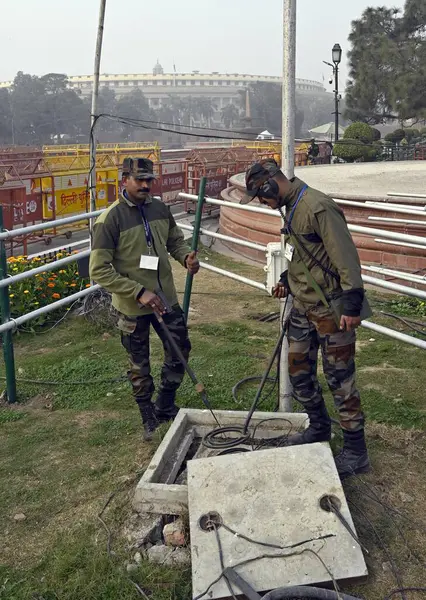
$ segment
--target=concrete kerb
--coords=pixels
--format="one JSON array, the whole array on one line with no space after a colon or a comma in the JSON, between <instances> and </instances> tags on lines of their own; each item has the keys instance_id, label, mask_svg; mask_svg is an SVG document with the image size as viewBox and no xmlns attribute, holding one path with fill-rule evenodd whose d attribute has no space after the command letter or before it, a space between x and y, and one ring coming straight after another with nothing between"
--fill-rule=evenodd
<instances>
[{"instance_id":1,"label":"concrete kerb","mask_svg":"<svg viewBox=\"0 0 426 600\"><path fill-rule=\"evenodd\" d=\"M133 500L133 509L140 513L169 514L181 515L188 512L188 490L186 485L179 485L174 483L177 474L186 459L189 447L194 439L203 437L207 432L215 428L216 424L211 413L207 410L189 409L181 409L178 415L160 444L149 465L136 487ZM262 435L272 437L289 432L290 428L294 431L307 426L308 422L306 413L284 413L254 412L250 427L254 427L264 420L268 419L267 431L262 429ZM219 410L214 412L222 426L244 424L248 412L240 411L224 411Z\"/></svg>"}]
</instances>

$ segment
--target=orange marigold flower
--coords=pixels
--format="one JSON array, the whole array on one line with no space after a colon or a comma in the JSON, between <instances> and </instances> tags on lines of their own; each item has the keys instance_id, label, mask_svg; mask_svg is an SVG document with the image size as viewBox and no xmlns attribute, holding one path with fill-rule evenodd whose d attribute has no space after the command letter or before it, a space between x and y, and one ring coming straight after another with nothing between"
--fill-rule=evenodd
<instances>
[{"instance_id":1,"label":"orange marigold flower","mask_svg":"<svg viewBox=\"0 0 426 600\"><path fill-rule=\"evenodd\" d=\"M55 284L51 283L49 283L48 286L50 288L54 288L55 286Z\"/></svg>"},{"instance_id":2,"label":"orange marigold flower","mask_svg":"<svg viewBox=\"0 0 426 600\"><path fill-rule=\"evenodd\" d=\"M76 287L76 285L77 284L74 283L70 284L70 287Z\"/></svg>"},{"instance_id":3,"label":"orange marigold flower","mask_svg":"<svg viewBox=\"0 0 426 600\"><path fill-rule=\"evenodd\" d=\"M54 293L52 296L53 298L58 299L61 297L59 293Z\"/></svg>"}]
</instances>

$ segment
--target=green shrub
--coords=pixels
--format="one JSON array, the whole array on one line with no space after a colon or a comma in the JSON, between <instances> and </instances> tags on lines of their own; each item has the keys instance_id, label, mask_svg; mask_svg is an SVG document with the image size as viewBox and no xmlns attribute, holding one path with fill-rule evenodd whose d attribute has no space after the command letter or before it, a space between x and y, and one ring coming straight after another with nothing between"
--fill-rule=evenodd
<instances>
[{"instance_id":1,"label":"green shrub","mask_svg":"<svg viewBox=\"0 0 426 600\"><path fill-rule=\"evenodd\" d=\"M372 149L369 145L363 145L361 141L356 139L345 139L335 144L333 150L333 154L338 157L348 162L353 162L360 159L367 160L369 159L369 155Z\"/></svg>"},{"instance_id":2,"label":"green shrub","mask_svg":"<svg viewBox=\"0 0 426 600\"><path fill-rule=\"evenodd\" d=\"M373 140L375 141L379 141L381 138L381 131L376 128L372 128L373 134Z\"/></svg>"},{"instance_id":3,"label":"green shrub","mask_svg":"<svg viewBox=\"0 0 426 600\"><path fill-rule=\"evenodd\" d=\"M355 122L346 128L344 135L344 139L352 140L353 139L360 140L366 142L375 140L373 128L369 125L365 123L359 122Z\"/></svg>"},{"instance_id":4,"label":"green shrub","mask_svg":"<svg viewBox=\"0 0 426 600\"><path fill-rule=\"evenodd\" d=\"M405 136L405 131L402 129L397 129L392 132L386 135L385 138L386 140L391 142L394 143L400 143Z\"/></svg>"},{"instance_id":5,"label":"green shrub","mask_svg":"<svg viewBox=\"0 0 426 600\"><path fill-rule=\"evenodd\" d=\"M420 132L418 129L414 128L408 128L404 130L405 132L405 137L409 143L415 138L417 138L420 136Z\"/></svg>"}]
</instances>

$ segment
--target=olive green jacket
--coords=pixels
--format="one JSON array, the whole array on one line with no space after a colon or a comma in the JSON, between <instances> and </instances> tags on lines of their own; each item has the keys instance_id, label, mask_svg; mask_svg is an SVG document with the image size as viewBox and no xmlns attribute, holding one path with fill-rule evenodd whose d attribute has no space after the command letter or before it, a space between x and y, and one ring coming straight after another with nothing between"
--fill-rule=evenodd
<instances>
[{"instance_id":1,"label":"olive green jacket","mask_svg":"<svg viewBox=\"0 0 426 600\"><path fill-rule=\"evenodd\" d=\"M178 300L175 288L168 253L185 267L186 257L191 251L168 206L157 198L149 197L143 205L145 217L149 224L153 241L152 253L160 258L158 271L140 269L140 256L148 254L148 246L142 218L139 208L126 197L121 194L116 202L101 214L94 225L92 249L90 259L90 277L97 283L112 294L112 305L121 313L127 316L135 316L152 313L151 309L142 307L137 300L144 288L151 291L161 288L170 304L177 304Z\"/></svg>"},{"instance_id":2,"label":"olive green jacket","mask_svg":"<svg viewBox=\"0 0 426 600\"><path fill-rule=\"evenodd\" d=\"M305 247L307 252L302 248L302 258L295 249L292 259L288 263L287 284L294 298L295 308L305 311L319 303L318 294L309 283L302 267L302 259L314 279L319 285L327 298L343 293L345 316L359 316L364 295L359 256L346 222L343 212L331 197L313 188L307 187L294 212L290 226L300 244ZM291 182L291 188L284 201L288 216L305 184L295 177ZM337 278L324 271L316 262L317 261L326 269L335 274ZM285 234L286 243L291 243L290 236Z\"/></svg>"}]
</instances>

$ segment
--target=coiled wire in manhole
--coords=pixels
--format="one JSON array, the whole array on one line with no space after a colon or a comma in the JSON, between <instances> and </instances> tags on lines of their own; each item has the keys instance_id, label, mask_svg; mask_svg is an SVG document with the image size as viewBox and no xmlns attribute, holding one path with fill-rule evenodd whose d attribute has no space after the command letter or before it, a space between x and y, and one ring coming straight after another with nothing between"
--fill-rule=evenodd
<instances>
[{"instance_id":1,"label":"coiled wire in manhole","mask_svg":"<svg viewBox=\"0 0 426 600\"><path fill-rule=\"evenodd\" d=\"M219 528L223 523L222 519L219 513L215 511L211 511L201 516L198 523L200 528L201 529L206 532L210 532L215 530Z\"/></svg>"},{"instance_id":2,"label":"coiled wire in manhole","mask_svg":"<svg viewBox=\"0 0 426 600\"><path fill-rule=\"evenodd\" d=\"M202 440L203 445L211 449L220 450L231 448L247 443L250 439L250 433L246 431L243 426L228 426L215 429L207 433ZM226 434L238 434L238 437L227 437Z\"/></svg>"}]
</instances>

